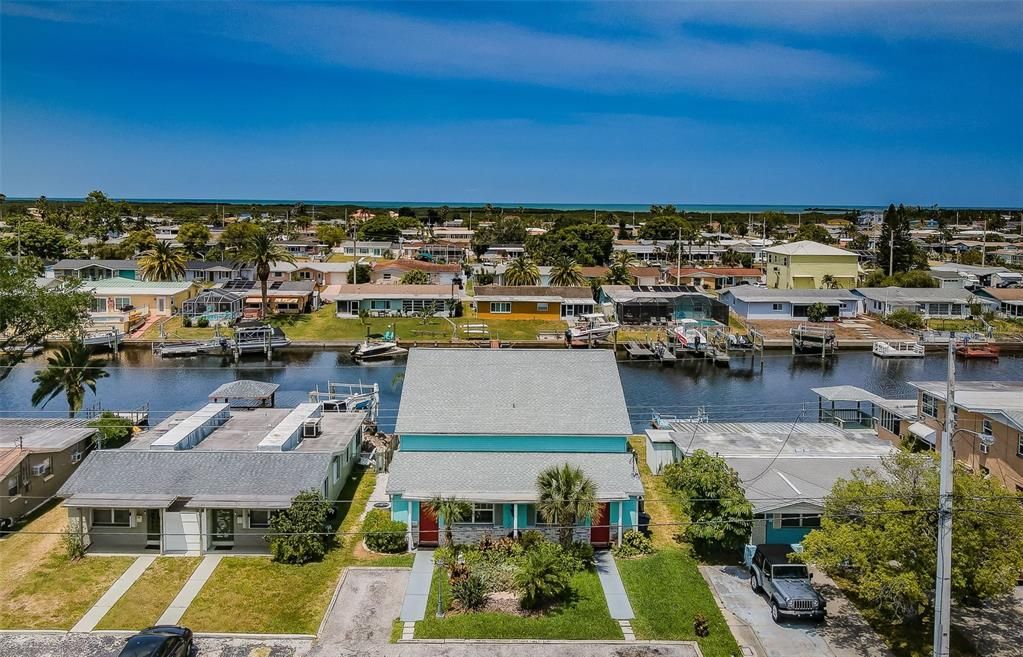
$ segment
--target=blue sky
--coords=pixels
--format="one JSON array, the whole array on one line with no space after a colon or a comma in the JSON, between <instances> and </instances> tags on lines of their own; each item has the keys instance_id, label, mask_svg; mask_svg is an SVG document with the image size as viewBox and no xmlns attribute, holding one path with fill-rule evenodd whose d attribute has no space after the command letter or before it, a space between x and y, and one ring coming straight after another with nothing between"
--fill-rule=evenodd
<instances>
[{"instance_id":1,"label":"blue sky","mask_svg":"<svg viewBox=\"0 0 1023 657\"><path fill-rule=\"evenodd\" d=\"M5 0L0 7L0 189L9 196L78 197L97 187L116 197L258 198L567 203L883 204L901 201L914 204L1023 206L1023 2L740 3L359 3L31 3Z\"/></svg>"}]
</instances>

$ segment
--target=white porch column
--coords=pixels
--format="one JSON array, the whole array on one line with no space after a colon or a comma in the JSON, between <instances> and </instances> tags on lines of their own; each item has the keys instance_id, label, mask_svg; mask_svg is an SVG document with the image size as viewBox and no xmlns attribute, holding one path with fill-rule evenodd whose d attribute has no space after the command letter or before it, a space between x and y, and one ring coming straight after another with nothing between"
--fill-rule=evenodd
<instances>
[{"instance_id":1,"label":"white porch column","mask_svg":"<svg viewBox=\"0 0 1023 657\"><path fill-rule=\"evenodd\" d=\"M513 504L513 537L517 539L519 537L518 526L518 503Z\"/></svg>"},{"instance_id":2,"label":"white porch column","mask_svg":"<svg viewBox=\"0 0 1023 657\"><path fill-rule=\"evenodd\" d=\"M408 551L410 552L414 550L413 530L413 520L412 501L406 499L407 514L408 518L407 529L407 535Z\"/></svg>"},{"instance_id":3,"label":"white porch column","mask_svg":"<svg viewBox=\"0 0 1023 657\"><path fill-rule=\"evenodd\" d=\"M623 538L624 528L624 501L619 501L618 505L619 507L619 527L617 539L617 544L621 547Z\"/></svg>"}]
</instances>

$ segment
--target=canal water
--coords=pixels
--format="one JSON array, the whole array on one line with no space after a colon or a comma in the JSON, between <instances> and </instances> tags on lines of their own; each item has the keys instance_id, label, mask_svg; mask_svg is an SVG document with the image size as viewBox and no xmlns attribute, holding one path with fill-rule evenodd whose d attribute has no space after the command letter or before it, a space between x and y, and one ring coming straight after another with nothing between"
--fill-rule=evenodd
<instances>
[{"instance_id":1,"label":"canal water","mask_svg":"<svg viewBox=\"0 0 1023 657\"><path fill-rule=\"evenodd\" d=\"M817 400L810 388L845 384L858 386L888 398L913 398L915 394L907 382L945 379L945 357L935 354L922 359L882 360L865 351L843 353L825 362L813 357L792 358L788 352L768 353L764 360L734 360L731 368L721 368L703 360L681 361L669 368L656 363L621 362L619 369L634 430L646 429L654 412L680 416L694 416L702 406L713 421L814 421ZM154 422L175 411L200 408L211 391L224 382L246 377L279 384L278 406L302 402L317 385L324 390L328 381L348 383L379 383L381 392L380 426L385 430L393 430L401 388L402 362L355 364L346 351L315 350L278 352L270 363L256 356L244 358L240 364L217 357L161 360L146 349L127 348L107 363L108 378L99 379L96 394L88 393L86 407L127 410L148 404ZM17 367L0 385L0 414L7 416L67 416L63 395L56 398L42 410L31 406L34 371L45 365L45 356L39 356ZM1023 356L1006 356L995 362L975 361L957 362L957 377L962 380L1023 380ZM559 396L564 392L552 389L550 395Z\"/></svg>"}]
</instances>

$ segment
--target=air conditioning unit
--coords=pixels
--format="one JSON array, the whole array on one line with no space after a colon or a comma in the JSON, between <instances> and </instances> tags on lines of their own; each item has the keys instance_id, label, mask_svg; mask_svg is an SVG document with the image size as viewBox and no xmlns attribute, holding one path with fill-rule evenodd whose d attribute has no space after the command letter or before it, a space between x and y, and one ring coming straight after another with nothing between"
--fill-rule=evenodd
<instances>
[{"instance_id":1,"label":"air conditioning unit","mask_svg":"<svg viewBox=\"0 0 1023 657\"><path fill-rule=\"evenodd\" d=\"M82 460L83 456L82 452L78 451L71 454L71 464L77 464Z\"/></svg>"},{"instance_id":2,"label":"air conditioning unit","mask_svg":"<svg viewBox=\"0 0 1023 657\"><path fill-rule=\"evenodd\" d=\"M321 419L318 418L305 420L303 424L302 433L303 438L318 437L321 432Z\"/></svg>"},{"instance_id":3,"label":"air conditioning unit","mask_svg":"<svg viewBox=\"0 0 1023 657\"><path fill-rule=\"evenodd\" d=\"M43 476L48 472L49 468L49 464L44 462L32 466L31 471L33 476Z\"/></svg>"}]
</instances>

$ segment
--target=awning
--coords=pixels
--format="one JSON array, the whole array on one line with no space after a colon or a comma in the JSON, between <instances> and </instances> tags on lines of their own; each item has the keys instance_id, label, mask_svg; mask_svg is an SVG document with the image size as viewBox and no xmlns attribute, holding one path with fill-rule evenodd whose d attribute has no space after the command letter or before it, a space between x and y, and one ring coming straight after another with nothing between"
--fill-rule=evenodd
<instances>
[{"instance_id":1,"label":"awning","mask_svg":"<svg viewBox=\"0 0 1023 657\"><path fill-rule=\"evenodd\" d=\"M909 430L910 434L931 445L935 445L936 435L936 430L921 422L917 422L910 425Z\"/></svg>"},{"instance_id":2,"label":"awning","mask_svg":"<svg viewBox=\"0 0 1023 657\"><path fill-rule=\"evenodd\" d=\"M273 301L278 304L283 303L299 303L299 298L293 297L285 297L281 298L274 298Z\"/></svg>"},{"instance_id":3,"label":"awning","mask_svg":"<svg viewBox=\"0 0 1023 657\"><path fill-rule=\"evenodd\" d=\"M79 495L68 497L63 504L65 507L88 508L125 508L164 509L170 507L176 498L172 496L154 496L144 495L115 497L95 495Z\"/></svg>"}]
</instances>

